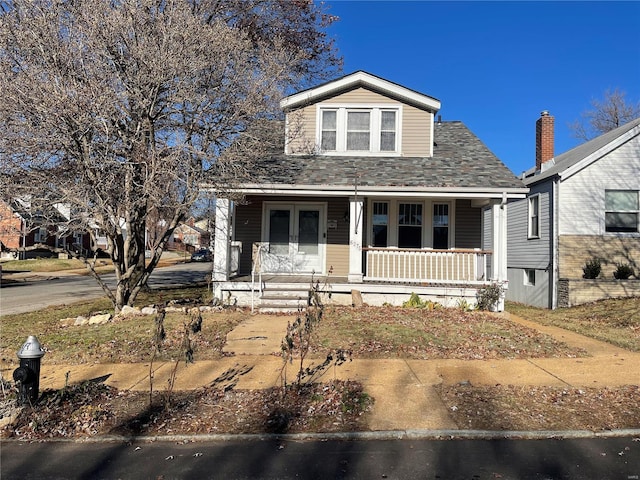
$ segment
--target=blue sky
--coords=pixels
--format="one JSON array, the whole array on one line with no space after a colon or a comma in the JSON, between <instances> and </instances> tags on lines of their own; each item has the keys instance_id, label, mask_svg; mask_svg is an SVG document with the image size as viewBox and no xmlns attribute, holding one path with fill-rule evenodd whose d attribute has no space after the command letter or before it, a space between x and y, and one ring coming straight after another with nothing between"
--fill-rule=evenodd
<instances>
[{"instance_id":1,"label":"blue sky","mask_svg":"<svg viewBox=\"0 0 640 480\"><path fill-rule=\"evenodd\" d=\"M522 2L384 1L324 0L329 12L341 18L329 30L344 58L344 73L363 70L439 99L443 103L440 112L443 120L461 120L517 175L535 164L535 123L543 109L555 116L555 154L559 154L581 143L571 135L568 125L589 108L592 99L601 99L607 89L625 90L627 102L638 102L640 98L640 2Z\"/></svg>"}]
</instances>

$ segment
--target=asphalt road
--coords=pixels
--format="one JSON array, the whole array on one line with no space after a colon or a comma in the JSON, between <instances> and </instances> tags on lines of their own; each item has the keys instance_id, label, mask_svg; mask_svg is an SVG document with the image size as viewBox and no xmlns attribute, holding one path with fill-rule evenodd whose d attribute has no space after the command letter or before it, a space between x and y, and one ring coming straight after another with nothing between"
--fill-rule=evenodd
<instances>
[{"instance_id":1,"label":"asphalt road","mask_svg":"<svg viewBox=\"0 0 640 480\"><path fill-rule=\"evenodd\" d=\"M3 286L0 290L0 314L13 314L34 311L50 305L61 305L103 296L104 292L93 277L81 275L63 275L47 274L38 274L39 279ZM152 288L161 286L184 285L206 281L211 271L212 263L185 263L156 269L150 277L149 284ZM115 278L113 274L103 276L107 283L111 286L115 286Z\"/></svg>"},{"instance_id":2,"label":"asphalt road","mask_svg":"<svg viewBox=\"0 0 640 480\"><path fill-rule=\"evenodd\" d=\"M509 440L352 440L296 441L270 438L265 440L232 439L205 442L101 443L48 442L42 443L3 442L1 450L1 476L3 480L50 479L181 479L185 478L208 479L410 479L477 480L489 479L516 480L594 479L636 480L640 478L640 443L632 438L585 439Z\"/></svg>"}]
</instances>

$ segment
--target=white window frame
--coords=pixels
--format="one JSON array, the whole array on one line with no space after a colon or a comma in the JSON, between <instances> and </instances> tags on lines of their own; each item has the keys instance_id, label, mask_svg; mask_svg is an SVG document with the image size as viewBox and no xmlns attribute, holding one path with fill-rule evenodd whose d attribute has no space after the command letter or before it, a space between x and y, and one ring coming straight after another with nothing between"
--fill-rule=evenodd
<instances>
[{"instance_id":1,"label":"white window frame","mask_svg":"<svg viewBox=\"0 0 640 480\"><path fill-rule=\"evenodd\" d=\"M358 156L364 155L379 156L395 156L400 155L402 133L401 128L402 104L338 104L324 103L317 106L316 117L316 143L318 152L323 155ZM368 150L347 150L347 112L370 112L370 144ZM326 110L336 111L336 150L322 151L322 113ZM382 130L381 125L381 111L395 111L395 149L382 151L380 147Z\"/></svg>"},{"instance_id":2,"label":"white window frame","mask_svg":"<svg viewBox=\"0 0 640 480\"><path fill-rule=\"evenodd\" d=\"M640 230L640 191L633 189L605 189L605 193L604 200L605 198L604 219L604 231L608 234L619 235L632 234L630 235L637 234ZM625 210L617 210L607 209L606 201L607 193L609 192L635 192L637 199L637 205L635 209ZM636 231L614 230L607 230L607 224L606 217L608 213L620 213L636 215Z\"/></svg>"},{"instance_id":3,"label":"white window frame","mask_svg":"<svg viewBox=\"0 0 640 480\"><path fill-rule=\"evenodd\" d=\"M527 231L528 239L540 239L540 229L541 225L540 218L540 195L538 194L528 196L527 201ZM532 215L532 205L535 200L537 211L537 215ZM534 218L535 219L536 233L533 232Z\"/></svg>"}]
</instances>

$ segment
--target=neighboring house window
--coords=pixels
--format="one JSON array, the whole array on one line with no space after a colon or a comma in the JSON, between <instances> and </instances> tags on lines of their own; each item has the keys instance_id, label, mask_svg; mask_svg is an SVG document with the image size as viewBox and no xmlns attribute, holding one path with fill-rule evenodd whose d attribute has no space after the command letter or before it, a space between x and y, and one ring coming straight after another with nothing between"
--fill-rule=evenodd
<instances>
[{"instance_id":1,"label":"neighboring house window","mask_svg":"<svg viewBox=\"0 0 640 480\"><path fill-rule=\"evenodd\" d=\"M389 204L386 202L373 202L373 214L372 221L373 227L372 246L377 247L388 247L388 230L389 216L388 212Z\"/></svg>"},{"instance_id":2,"label":"neighboring house window","mask_svg":"<svg viewBox=\"0 0 640 480\"><path fill-rule=\"evenodd\" d=\"M322 114L321 149L324 151L336 151L337 126L337 112L334 110L324 110Z\"/></svg>"},{"instance_id":3,"label":"neighboring house window","mask_svg":"<svg viewBox=\"0 0 640 480\"><path fill-rule=\"evenodd\" d=\"M539 205L539 195L535 195L528 198L528 238L540 238L540 228Z\"/></svg>"},{"instance_id":4,"label":"neighboring house window","mask_svg":"<svg viewBox=\"0 0 640 480\"><path fill-rule=\"evenodd\" d=\"M47 229L43 227L41 227L35 232L34 237L34 242L39 243L43 243L46 241L47 235Z\"/></svg>"},{"instance_id":5,"label":"neighboring house window","mask_svg":"<svg viewBox=\"0 0 640 480\"><path fill-rule=\"evenodd\" d=\"M422 248L423 205L418 203L399 203L398 230L398 248Z\"/></svg>"},{"instance_id":6,"label":"neighboring house window","mask_svg":"<svg viewBox=\"0 0 640 480\"><path fill-rule=\"evenodd\" d=\"M640 210L639 205L639 191L635 190L605 190L605 228L606 232L638 232Z\"/></svg>"},{"instance_id":7,"label":"neighboring house window","mask_svg":"<svg viewBox=\"0 0 640 480\"><path fill-rule=\"evenodd\" d=\"M433 249L449 249L449 204L433 204Z\"/></svg>"},{"instance_id":8,"label":"neighboring house window","mask_svg":"<svg viewBox=\"0 0 640 480\"><path fill-rule=\"evenodd\" d=\"M531 286L535 286L535 270L533 269L525 269L524 272L524 285Z\"/></svg>"},{"instance_id":9,"label":"neighboring house window","mask_svg":"<svg viewBox=\"0 0 640 480\"><path fill-rule=\"evenodd\" d=\"M361 152L378 153L394 153L398 152L399 108L377 107L369 108L355 107L340 107L320 108L319 123L319 145L322 152L329 153L357 153Z\"/></svg>"}]
</instances>

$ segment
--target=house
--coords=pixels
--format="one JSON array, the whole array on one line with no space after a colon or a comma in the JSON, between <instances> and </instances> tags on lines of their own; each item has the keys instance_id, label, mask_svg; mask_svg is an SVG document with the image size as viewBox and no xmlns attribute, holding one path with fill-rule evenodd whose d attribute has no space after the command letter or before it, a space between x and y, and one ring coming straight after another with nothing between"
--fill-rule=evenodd
<instances>
[{"instance_id":1,"label":"house","mask_svg":"<svg viewBox=\"0 0 640 480\"><path fill-rule=\"evenodd\" d=\"M54 224L63 225L69 221L70 213L69 208L59 204L52 205L46 212L33 208L29 199L15 199L8 202L0 201L0 240L3 257L14 258L21 256L25 258L37 255L50 255L54 253L62 253L68 249L88 249L90 245L90 236L86 234L72 232Z\"/></svg>"},{"instance_id":2,"label":"house","mask_svg":"<svg viewBox=\"0 0 640 480\"><path fill-rule=\"evenodd\" d=\"M245 200L235 203L219 195L216 202L216 226L213 277L215 294L220 298L231 298L241 306L255 302L267 310L269 301L288 291L291 297L305 298L311 279L320 279L330 292L332 302L351 304L353 293L369 305L400 304L414 294L451 306L463 300L475 303L477 289L494 281L506 285L506 203L526 196L524 184L460 121L443 122L435 116L442 104L437 99L370 74L360 71L285 98L280 103L285 113L286 137L284 152L265 158L254 182L233 187Z\"/></svg>"},{"instance_id":3,"label":"house","mask_svg":"<svg viewBox=\"0 0 640 480\"><path fill-rule=\"evenodd\" d=\"M624 281L614 280L613 273L617 263L629 265L640 275L640 118L554 157L554 117L544 110L536 125L536 166L523 174L523 182L530 190L526 199L509 202L508 215L508 270L509 288L506 299L546 308L569 306L608 297L640 295L640 284L638 280ZM601 278L594 280L582 279L586 262L595 258L602 261Z\"/></svg>"},{"instance_id":4,"label":"house","mask_svg":"<svg viewBox=\"0 0 640 480\"><path fill-rule=\"evenodd\" d=\"M185 221L179 224L174 231L167 246L167 250L175 250L192 252L201 248L208 248L210 244L210 235L208 230L206 230L207 223L203 225L201 222L197 222L191 217Z\"/></svg>"}]
</instances>

